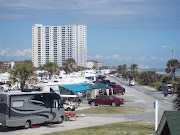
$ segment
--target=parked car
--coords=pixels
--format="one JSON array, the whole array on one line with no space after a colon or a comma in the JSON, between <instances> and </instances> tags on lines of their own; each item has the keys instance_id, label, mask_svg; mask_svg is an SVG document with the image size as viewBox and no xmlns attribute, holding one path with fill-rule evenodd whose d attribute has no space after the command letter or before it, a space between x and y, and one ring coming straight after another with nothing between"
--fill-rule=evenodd
<instances>
[{"instance_id":1,"label":"parked car","mask_svg":"<svg viewBox=\"0 0 180 135\"><path fill-rule=\"evenodd\" d=\"M129 86L134 86L135 85L135 81L134 80L130 80L129 82Z\"/></svg>"},{"instance_id":2,"label":"parked car","mask_svg":"<svg viewBox=\"0 0 180 135\"><path fill-rule=\"evenodd\" d=\"M103 80L107 77L104 75L100 75L96 78Z\"/></svg>"},{"instance_id":3,"label":"parked car","mask_svg":"<svg viewBox=\"0 0 180 135\"><path fill-rule=\"evenodd\" d=\"M172 84L168 84L166 85L166 89L168 93L168 94L172 94L173 90L173 85Z\"/></svg>"},{"instance_id":4,"label":"parked car","mask_svg":"<svg viewBox=\"0 0 180 135\"><path fill-rule=\"evenodd\" d=\"M165 89L161 86L159 86L158 89L158 91L164 91Z\"/></svg>"},{"instance_id":5,"label":"parked car","mask_svg":"<svg viewBox=\"0 0 180 135\"><path fill-rule=\"evenodd\" d=\"M117 85L108 85L111 86L113 88L113 92L114 94L118 93L122 93L124 96L125 92L125 88L121 87L123 86Z\"/></svg>"},{"instance_id":6,"label":"parked car","mask_svg":"<svg viewBox=\"0 0 180 135\"><path fill-rule=\"evenodd\" d=\"M89 100L88 103L89 104L92 106L101 105L107 105L118 106L122 104L124 104L124 99L114 96L103 95L98 97L97 97L94 99Z\"/></svg>"},{"instance_id":7,"label":"parked car","mask_svg":"<svg viewBox=\"0 0 180 135\"><path fill-rule=\"evenodd\" d=\"M75 104L71 103L64 103L63 106L64 106L64 110L67 111L74 111L76 108Z\"/></svg>"},{"instance_id":8,"label":"parked car","mask_svg":"<svg viewBox=\"0 0 180 135\"><path fill-rule=\"evenodd\" d=\"M109 86L110 85L116 85L116 82L110 82Z\"/></svg>"},{"instance_id":9,"label":"parked car","mask_svg":"<svg viewBox=\"0 0 180 135\"><path fill-rule=\"evenodd\" d=\"M121 78L123 77L122 74L117 74L116 77Z\"/></svg>"},{"instance_id":10,"label":"parked car","mask_svg":"<svg viewBox=\"0 0 180 135\"><path fill-rule=\"evenodd\" d=\"M110 80L102 80L101 83L108 85L111 83Z\"/></svg>"}]
</instances>

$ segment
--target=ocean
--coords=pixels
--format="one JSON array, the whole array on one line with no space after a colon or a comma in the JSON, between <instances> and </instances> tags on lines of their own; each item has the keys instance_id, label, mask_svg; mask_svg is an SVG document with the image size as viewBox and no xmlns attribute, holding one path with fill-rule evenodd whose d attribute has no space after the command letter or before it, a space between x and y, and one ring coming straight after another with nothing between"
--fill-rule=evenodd
<instances>
[{"instance_id":1,"label":"ocean","mask_svg":"<svg viewBox=\"0 0 180 135\"><path fill-rule=\"evenodd\" d=\"M138 71L154 71L159 74L167 74L165 70L166 69L158 69L154 68L151 68L147 69L138 69ZM180 76L180 69L176 69L175 75L178 76Z\"/></svg>"}]
</instances>

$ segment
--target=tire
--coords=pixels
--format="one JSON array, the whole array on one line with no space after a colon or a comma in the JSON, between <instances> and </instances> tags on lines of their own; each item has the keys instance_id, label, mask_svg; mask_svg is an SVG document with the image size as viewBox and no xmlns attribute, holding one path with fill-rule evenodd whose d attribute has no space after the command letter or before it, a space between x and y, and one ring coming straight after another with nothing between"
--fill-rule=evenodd
<instances>
[{"instance_id":1,"label":"tire","mask_svg":"<svg viewBox=\"0 0 180 135\"><path fill-rule=\"evenodd\" d=\"M91 106L95 106L97 104L95 102L91 102Z\"/></svg>"},{"instance_id":2,"label":"tire","mask_svg":"<svg viewBox=\"0 0 180 135\"><path fill-rule=\"evenodd\" d=\"M125 93L125 91L123 91L122 94L123 96Z\"/></svg>"},{"instance_id":3,"label":"tire","mask_svg":"<svg viewBox=\"0 0 180 135\"><path fill-rule=\"evenodd\" d=\"M59 119L58 123L63 123L64 119L64 117L62 115Z\"/></svg>"},{"instance_id":4,"label":"tire","mask_svg":"<svg viewBox=\"0 0 180 135\"><path fill-rule=\"evenodd\" d=\"M31 121L29 120L28 119L25 123L24 128L27 129L31 127Z\"/></svg>"},{"instance_id":5,"label":"tire","mask_svg":"<svg viewBox=\"0 0 180 135\"><path fill-rule=\"evenodd\" d=\"M67 109L67 111L71 111L72 110L69 106Z\"/></svg>"},{"instance_id":6,"label":"tire","mask_svg":"<svg viewBox=\"0 0 180 135\"><path fill-rule=\"evenodd\" d=\"M117 103L116 102L112 102L112 106L117 106Z\"/></svg>"}]
</instances>

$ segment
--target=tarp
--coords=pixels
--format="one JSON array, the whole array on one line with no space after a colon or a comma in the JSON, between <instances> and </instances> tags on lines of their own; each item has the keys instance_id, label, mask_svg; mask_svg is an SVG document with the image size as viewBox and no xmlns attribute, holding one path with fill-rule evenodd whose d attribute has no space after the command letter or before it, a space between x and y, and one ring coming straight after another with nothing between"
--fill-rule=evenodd
<instances>
[{"instance_id":1,"label":"tarp","mask_svg":"<svg viewBox=\"0 0 180 135\"><path fill-rule=\"evenodd\" d=\"M74 85L64 85L60 86L63 87L72 91L75 93L89 91L87 90L91 90L91 88L87 87L77 84L72 84Z\"/></svg>"},{"instance_id":2,"label":"tarp","mask_svg":"<svg viewBox=\"0 0 180 135\"><path fill-rule=\"evenodd\" d=\"M94 85L86 82L82 82L78 84L81 84L79 85L85 86L89 86Z\"/></svg>"},{"instance_id":3,"label":"tarp","mask_svg":"<svg viewBox=\"0 0 180 135\"><path fill-rule=\"evenodd\" d=\"M113 87L109 86L108 86L102 83L99 82L94 85L89 86L89 88L96 89L111 89Z\"/></svg>"}]
</instances>

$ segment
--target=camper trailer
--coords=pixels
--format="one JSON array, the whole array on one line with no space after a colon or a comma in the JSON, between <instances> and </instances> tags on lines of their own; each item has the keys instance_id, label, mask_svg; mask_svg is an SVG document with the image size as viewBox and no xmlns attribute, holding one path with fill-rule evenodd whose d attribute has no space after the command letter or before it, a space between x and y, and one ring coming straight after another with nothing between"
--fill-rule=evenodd
<instances>
[{"instance_id":1,"label":"camper trailer","mask_svg":"<svg viewBox=\"0 0 180 135\"><path fill-rule=\"evenodd\" d=\"M65 115L64 111L63 104L60 97L57 93L34 92L33 92L4 92L0 94L0 126L13 127L24 126L24 128L28 128L35 124L39 124L47 122L63 122Z\"/></svg>"}]
</instances>

